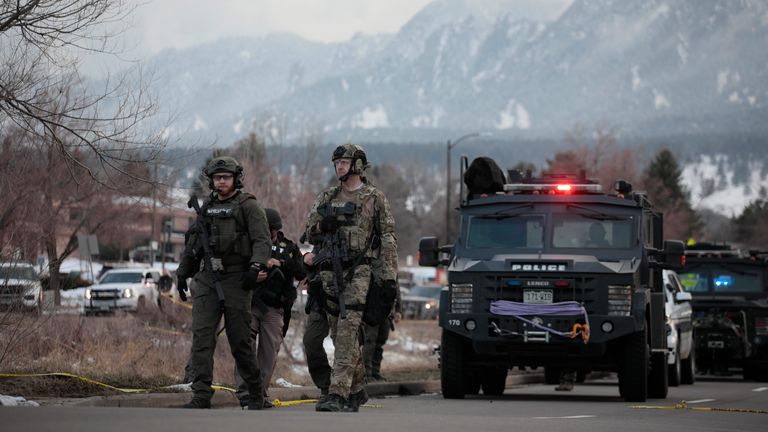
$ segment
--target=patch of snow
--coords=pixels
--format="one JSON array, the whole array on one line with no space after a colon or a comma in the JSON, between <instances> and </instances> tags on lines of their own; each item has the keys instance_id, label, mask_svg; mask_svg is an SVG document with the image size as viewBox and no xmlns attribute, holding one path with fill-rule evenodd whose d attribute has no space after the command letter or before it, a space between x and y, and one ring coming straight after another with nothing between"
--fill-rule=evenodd
<instances>
[{"instance_id":1,"label":"patch of snow","mask_svg":"<svg viewBox=\"0 0 768 432\"><path fill-rule=\"evenodd\" d=\"M249 59L251 58L251 54L250 51L246 50L241 50L239 54L241 59Z\"/></svg>"},{"instance_id":2,"label":"patch of snow","mask_svg":"<svg viewBox=\"0 0 768 432\"><path fill-rule=\"evenodd\" d=\"M518 103L513 99L510 99L505 109L499 113L499 120L494 123L495 128L500 130L516 128L523 129L529 129L531 124L530 120L530 116L528 112L522 104Z\"/></svg>"},{"instance_id":3,"label":"patch of snow","mask_svg":"<svg viewBox=\"0 0 768 432\"><path fill-rule=\"evenodd\" d=\"M241 119L238 122L233 125L233 130L235 134L240 134L241 131L245 120Z\"/></svg>"},{"instance_id":4,"label":"patch of snow","mask_svg":"<svg viewBox=\"0 0 768 432\"><path fill-rule=\"evenodd\" d=\"M671 106L670 102L669 101L664 94L657 90L653 90L654 96L654 105L656 109L667 108Z\"/></svg>"},{"instance_id":5,"label":"patch of snow","mask_svg":"<svg viewBox=\"0 0 768 432\"><path fill-rule=\"evenodd\" d=\"M718 94L722 94L728 82L728 78L729 72L728 70L724 71L719 71L717 75L717 92Z\"/></svg>"},{"instance_id":6,"label":"patch of snow","mask_svg":"<svg viewBox=\"0 0 768 432\"><path fill-rule=\"evenodd\" d=\"M36 402L32 401L28 401L22 397L14 396L0 395L0 406L20 406L39 407L40 405Z\"/></svg>"},{"instance_id":7,"label":"patch of snow","mask_svg":"<svg viewBox=\"0 0 768 432\"><path fill-rule=\"evenodd\" d=\"M389 127L389 123L387 113L383 106L380 104L372 109L368 107L364 108L360 114L356 115L353 121L353 126L362 128L363 129L382 128Z\"/></svg>"},{"instance_id":8,"label":"patch of snow","mask_svg":"<svg viewBox=\"0 0 768 432\"><path fill-rule=\"evenodd\" d=\"M678 34L679 41L677 45L677 52L682 64L684 65L687 64L689 55L688 50L688 43L685 38L682 34Z\"/></svg>"},{"instance_id":9,"label":"patch of snow","mask_svg":"<svg viewBox=\"0 0 768 432\"><path fill-rule=\"evenodd\" d=\"M423 115L413 118L411 122L412 126L417 127L428 127L435 128L439 127L440 123L440 119L444 116L445 112L443 108L438 106L433 108L431 115Z\"/></svg>"},{"instance_id":10,"label":"patch of snow","mask_svg":"<svg viewBox=\"0 0 768 432\"><path fill-rule=\"evenodd\" d=\"M768 188L768 178L761 176L764 161L752 161L747 168L750 175L746 182L737 184L734 180L734 171L720 173L718 167L728 163L728 156L721 154L713 156L703 155L697 160L684 166L682 170L681 180L690 193L692 206L698 209L706 208L728 217L732 217L740 215L748 204L758 198L761 188Z\"/></svg>"},{"instance_id":11,"label":"patch of snow","mask_svg":"<svg viewBox=\"0 0 768 432\"><path fill-rule=\"evenodd\" d=\"M286 388L290 388L303 387L300 385L294 384L290 382L283 378L278 378L275 382L276 385L280 387Z\"/></svg>"},{"instance_id":12,"label":"patch of snow","mask_svg":"<svg viewBox=\"0 0 768 432\"><path fill-rule=\"evenodd\" d=\"M738 104L742 102L740 97L738 91L734 91L733 94L732 92L728 98L728 100L729 102Z\"/></svg>"},{"instance_id":13,"label":"patch of snow","mask_svg":"<svg viewBox=\"0 0 768 432\"><path fill-rule=\"evenodd\" d=\"M633 91L636 92L640 89L642 82L639 75L639 67L640 66L636 65L631 68L632 76L632 80L631 82Z\"/></svg>"},{"instance_id":14,"label":"patch of snow","mask_svg":"<svg viewBox=\"0 0 768 432\"><path fill-rule=\"evenodd\" d=\"M347 80L342 78L341 81L341 87L346 93L349 89L349 85L347 81Z\"/></svg>"},{"instance_id":15,"label":"patch of snow","mask_svg":"<svg viewBox=\"0 0 768 432\"><path fill-rule=\"evenodd\" d=\"M207 130L208 128L207 124L205 122L199 114L195 114L195 119L194 123L193 128L194 131Z\"/></svg>"}]
</instances>

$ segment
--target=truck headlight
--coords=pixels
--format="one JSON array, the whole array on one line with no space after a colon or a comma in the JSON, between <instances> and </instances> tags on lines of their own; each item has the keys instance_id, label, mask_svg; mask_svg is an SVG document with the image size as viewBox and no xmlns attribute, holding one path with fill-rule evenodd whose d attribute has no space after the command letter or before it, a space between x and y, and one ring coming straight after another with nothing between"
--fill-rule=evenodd
<instances>
[{"instance_id":1,"label":"truck headlight","mask_svg":"<svg viewBox=\"0 0 768 432\"><path fill-rule=\"evenodd\" d=\"M632 298L632 287L629 285L608 285L608 315L613 316L629 316L631 312Z\"/></svg>"},{"instance_id":2,"label":"truck headlight","mask_svg":"<svg viewBox=\"0 0 768 432\"><path fill-rule=\"evenodd\" d=\"M92 296L92 292L91 289L86 289L84 294L84 298L87 300L91 300Z\"/></svg>"},{"instance_id":3,"label":"truck headlight","mask_svg":"<svg viewBox=\"0 0 768 432\"><path fill-rule=\"evenodd\" d=\"M456 313L471 313L472 309L473 285L470 283L466 283L462 284L450 284L451 300L451 312Z\"/></svg>"},{"instance_id":4,"label":"truck headlight","mask_svg":"<svg viewBox=\"0 0 768 432\"><path fill-rule=\"evenodd\" d=\"M133 290L130 288L126 288L123 293L123 297L127 299L129 299L133 297Z\"/></svg>"}]
</instances>

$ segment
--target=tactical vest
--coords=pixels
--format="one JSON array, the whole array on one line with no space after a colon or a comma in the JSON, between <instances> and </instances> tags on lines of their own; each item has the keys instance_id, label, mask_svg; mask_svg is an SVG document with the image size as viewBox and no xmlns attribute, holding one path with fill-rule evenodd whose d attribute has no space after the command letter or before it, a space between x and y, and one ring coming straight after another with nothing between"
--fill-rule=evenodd
<instances>
[{"instance_id":1,"label":"tactical vest","mask_svg":"<svg viewBox=\"0 0 768 432\"><path fill-rule=\"evenodd\" d=\"M345 202L341 196L341 188L337 187L327 203L328 208L337 216L337 220L339 224L339 229L344 237L348 248L349 256L355 256L363 251L366 256L371 256L371 244L369 243L374 232L376 220L375 207L375 198L373 194L369 194L361 195L360 191L354 192L354 199ZM370 200L374 214L363 216L364 207Z\"/></svg>"},{"instance_id":2,"label":"tactical vest","mask_svg":"<svg viewBox=\"0 0 768 432\"><path fill-rule=\"evenodd\" d=\"M234 198L226 202L210 201L205 203L202 210L204 223L209 231L209 238L211 250L215 258L221 258L226 270L228 266L245 264L249 262L252 252L251 241L243 212L242 205L247 199L256 199L253 195L241 192Z\"/></svg>"}]
</instances>

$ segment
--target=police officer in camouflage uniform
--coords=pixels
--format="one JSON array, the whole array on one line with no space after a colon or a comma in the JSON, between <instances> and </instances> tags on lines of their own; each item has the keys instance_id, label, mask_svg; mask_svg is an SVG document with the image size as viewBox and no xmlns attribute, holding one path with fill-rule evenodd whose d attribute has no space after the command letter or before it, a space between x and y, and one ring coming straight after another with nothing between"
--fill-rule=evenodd
<instances>
[{"instance_id":1,"label":"police officer in camouflage uniform","mask_svg":"<svg viewBox=\"0 0 768 432\"><path fill-rule=\"evenodd\" d=\"M335 351L328 399L315 407L319 411L347 411L356 412L368 398L364 387L365 373L361 352L361 324L371 277L371 261L379 258L382 262L382 277L384 285L391 289L396 289L397 251L393 217L386 196L366 180L362 173L369 165L363 149L359 145L347 144L337 147L333 153L332 159L340 184L320 193L309 214L305 233L309 242L316 246L317 256L321 256L329 246L327 240L330 235L340 236L346 249L343 253L343 280L337 281L330 262L318 262L315 252L305 255L305 264L319 265L319 278L326 296L325 307ZM346 317L341 317L339 291L346 306Z\"/></svg>"},{"instance_id":2,"label":"police officer in camouflage uniform","mask_svg":"<svg viewBox=\"0 0 768 432\"><path fill-rule=\"evenodd\" d=\"M216 343L218 324L223 314L226 332L231 350L238 368L252 395L259 395L250 401L248 409L263 409L263 402L261 377L250 340L251 306L252 289L261 270L265 269L270 256L271 241L265 213L253 195L241 191L243 172L242 168L233 157L218 157L211 160L204 171L213 192L204 202L199 216L206 231L212 257L201 256L202 234L194 229L190 235L177 271L180 284L185 284L186 278L194 276L191 368L194 396L184 408L210 408L214 391L211 386L213 378L213 359ZM214 271L219 276L223 294L222 300L217 293ZM200 271L201 259L204 267Z\"/></svg>"},{"instance_id":3,"label":"police officer in camouflage uniform","mask_svg":"<svg viewBox=\"0 0 768 432\"><path fill-rule=\"evenodd\" d=\"M271 257L267 263L269 270L264 270L259 273L252 303L252 313L253 317L251 335L253 343L256 344L256 358L261 370L265 409L273 406L268 397L267 391L270 384L281 345L289 326L292 306L297 297L297 291L294 283L294 279L302 279L306 277L301 253L297 245L286 237L282 231L282 221L278 211L267 207L265 211L270 230L272 245ZM236 394L242 406L247 406L250 401L249 388L238 372L237 366L235 366L235 377L238 387Z\"/></svg>"}]
</instances>

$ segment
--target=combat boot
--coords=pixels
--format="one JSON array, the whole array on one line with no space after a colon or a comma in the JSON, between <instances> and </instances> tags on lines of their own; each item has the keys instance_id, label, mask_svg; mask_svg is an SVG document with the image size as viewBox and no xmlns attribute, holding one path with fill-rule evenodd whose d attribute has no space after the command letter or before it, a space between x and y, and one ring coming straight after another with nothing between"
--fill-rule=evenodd
<instances>
[{"instance_id":1,"label":"combat boot","mask_svg":"<svg viewBox=\"0 0 768 432\"><path fill-rule=\"evenodd\" d=\"M248 406L248 410L261 410L265 408L265 400L263 394L260 392L256 393L251 393L249 397Z\"/></svg>"},{"instance_id":2,"label":"combat boot","mask_svg":"<svg viewBox=\"0 0 768 432\"><path fill-rule=\"evenodd\" d=\"M316 407L316 411L325 412L338 412L342 410L345 406L347 404L347 400L341 396L332 392L328 397L326 401L322 403L318 403Z\"/></svg>"},{"instance_id":3,"label":"combat boot","mask_svg":"<svg viewBox=\"0 0 768 432\"><path fill-rule=\"evenodd\" d=\"M368 400L368 394L364 388L359 391L355 393L351 394L346 404L342 410L344 412L358 412L361 405L364 405Z\"/></svg>"},{"instance_id":4,"label":"combat boot","mask_svg":"<svg viewBox=\"0 0 768 432\"><path fill-rule=\"evenodd\" d=\"M183 405L182 408L197 409L207 409L211 408L211 401L208 399L193 397L190 402Z\"/></svg>"},{"instance_id":5,"label":"combat boot","mask_svg":"<svg viewBox=\"0 0 768 432\"><path fill-rule=\"evenodd\" d=\"M319 408L319 405L327 401L329 393L329 392L328 388L321 388L321 395L316 404L316 411L319 411L318 406Z\"/></svg>"}]
</instances>

